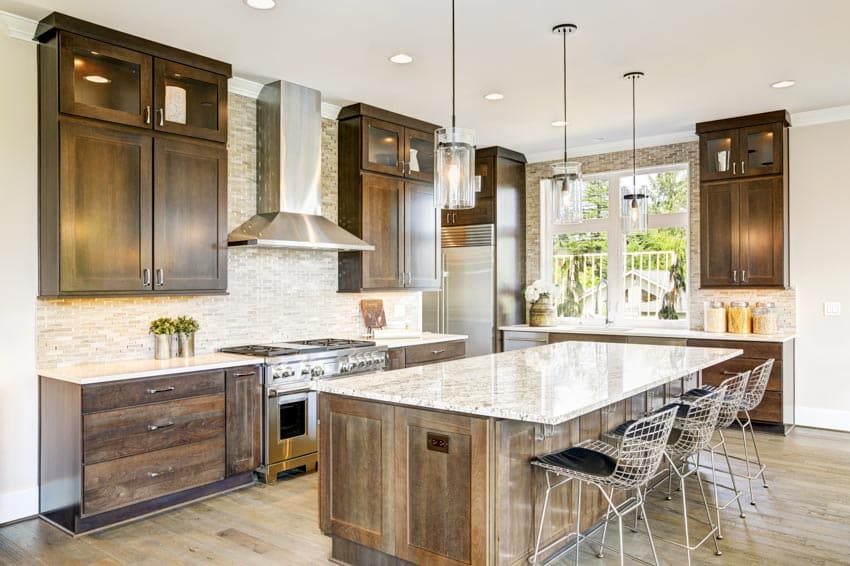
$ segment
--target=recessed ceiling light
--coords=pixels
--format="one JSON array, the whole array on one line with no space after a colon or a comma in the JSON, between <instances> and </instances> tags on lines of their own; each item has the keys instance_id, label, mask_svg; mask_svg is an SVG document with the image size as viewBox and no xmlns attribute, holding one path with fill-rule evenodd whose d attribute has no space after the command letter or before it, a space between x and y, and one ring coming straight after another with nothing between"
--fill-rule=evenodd
<instances>
[{"instance_id":1,"label":"recessed ceiling light","mask_svg":"<svg viewBox=\"0 0 850 566\"><path fill-rule=\"evenodd\" d=\"M569 122L565 122L562 120L556 120L558 121L554 121L550 124L554 127L560 127L569 126Z\"/></svg>"},{"instance_id":2,"label":"recessed ceiling light","mask_svg":"<svg viewBox=\"0 0 850 566\"><path fill-rule=\"evenodd\" d=\"M276 7L277 0L243 0L244 4L249 7L254 9L261 10L270 10Z\"/></svg>"},{"instance_id":3,"label":"recessed ceiling light","mask_svg":"<svg viewBox=\"0 0 850 566\"><path fill-rule=\"evenodd\" d=\"M484 96L485 99L489 101L497 101L501 100L505 97L502 93L496 92L492 92L485 95Z\"/></svg>"},{"instance_id":4,"label":"recessed ceiling light","mask_svg":"<svg viewBox=\"0 0 850 566\"><path fill-rule=\"evenodd\" d=\"M782 89L791 87L795 85L795 80L783 80L771 84L770 87L777 89Z\"/></svg>"},{"instance_id":5,"label":"recessed ceiling light","mask_svg":"<svg viewBox=\"0 0 850 566\"><path fill-rule=\"evenodd\" d=\"M389 60L394 63L399 64L408 64L413 61L413 57L408 54L404 53L399 53L390 57Z\"/></svg>"},{"instance_id":6,"label":"recessed ceiling light","mask_svg":"<svg viewBox=\"0 0 850 566\"><path fill-rule=\"evenodd\" d=\"M89 75L84 77L87 81L98 84L105 84L113 82L104 76L98 75Z\"/></svg>"}]
</instances>

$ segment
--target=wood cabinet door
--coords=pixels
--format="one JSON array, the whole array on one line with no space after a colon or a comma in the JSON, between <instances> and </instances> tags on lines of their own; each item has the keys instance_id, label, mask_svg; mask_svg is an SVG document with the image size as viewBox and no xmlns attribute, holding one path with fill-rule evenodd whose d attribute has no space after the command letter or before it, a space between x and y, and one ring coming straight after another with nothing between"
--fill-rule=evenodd
<instances>
[{"instance_id":1,"label":"wood cabinet door","mask_svg":"<svg viewBox=\"0 0 850 566\"><path fill-rule=\"evenodd\" d=\"M226 212L227 202L227 151L225 145L157 138L154 148L154 291L226 290L227 276Z\"/></svg>"},{"instance_id":2,"label":"wood cabinet door","mask_svg":"<svg viewBox=\"0 0 850 566\"><path fill-rule=\"evenodd\" d=\"M781 177L770 177L739 182L740 223L739 230L740 248L738 281L740 285L755 286L765 286L784 285L784 230L783 185Z\"/></svg>"},{"instance_id":3,"label":"wood cabinet door","mask_svg":"<svg viewBox=\"0 0 850 566\"><path fill-rule=\"evenodd\" d=\"M706 133L700 136L700 181L719 180L731 178L740 174L739 129L726 130Z\"/></svg>"},{"instance_id":4,"label":"wood cabinet door","mask_svg":"<svg viewBox=\"0 0 850 566\"><path fill-rule=\"evenodd\" d=\"M41 242L43 254L46 246L58 247L60 282L59 293L78 293L128 291L141 292L150 290L152 261L152 140L149 134L120 131L109 127L63 122L59 125L60 135L59 242ZM49 218L41 218L41 222L57 221Z\"/></svg>"},{"instance_id":5,"label":"wood cabinet door","mask_svg":"<svg viewBox=\"0 0 850 566\"><path fill-rule=\"evenodd\" d=\"M738 173L742 176L753 176L783 173L783 125L779 123L763 125L743 128L739 130L739 166Z\"/></svg>"},{"instance_id":6,"label":"wood cabinet door","mask_svg":"<svg viewBox=\"0 0 850 566\"><path fill-rule=\"evenodd\" d=\"M481 418L395 407L396 491L396 556L416 564L436 564L453 565L486 563L488 525L488 420Z\"/></svg>"},{"instance_id":7,"label":"wood cabinet door","mask_svg":"<svg viewBox=\"0 0 850 566\"><path fill-rule=\"evenodd\" d=\"M429 182L432 182L434 178L434 132L427 132L406 128L404 140L404 154L403 158L404 164L405 176L412 179Z\"/></svg>"},{"instance_id":8,"label":"wood cabinet door","mask_svg":"<svg viewBox=\"0 0 850 566\"><path fill-rule=\"evenodd\" d=\"M405 229L404 224L404 180L364 173L361 177L362 189L362 239L376 246L374 251L362 252L362 289L374 289L399 288L403 287Z\"/></svg>"},{"instance_id":9,"label":"wood cabinet door","mask_svg":"<svg viewBox=\"0 0 850 566\"><path fill-rule=\"evenodd\" d=\"M434 188L433 184L405 183L405 206L404 253L405 257L406 287L428 289L439 289L441 285L441 263L440 220L438 211L434 206Z\"/></svg>"},{"instance_id":10,"label":"wood cabinet door","mask_svg":"<svg viewBox=\"0 0 850 566\"><path fill-rule=\"evenodd\" d=\"M157 130L221 142L227 142L227 80L224 76L185 65L161 59L155 59L154 68L154 126Z\"/></svg>"},{"instance_id":11,"label":"wood cabinet door","mask_svg":"<svg viewBox=\"0 0 850 566\"><path fill-rule=\"evenodd\" d=\"M399 125L363 116L361 130L361 168L365 170L392 175L402 176L404 172L405 148L405 128Z\"/></svg>"},{"instance_id":12,"label":"wood cabinet door","mask_svg":"<svg viewBox=\"0 0 850 566\"><path fill-rule=\"evenodd\" d=\"M226 402L225 428L226 432L226 476L252 471L261 465L262 453L263 393L262 378L259 367L238 368L227 370L225 378L226 390L225 396Z\"/></svg>"},{"instance_id":13,"label":"wood cabinet door","mask_svg":"<svg viewBox=\"0 0 850 566\"><path fill-rule=\"evenodd\" d=\"M708 185L702 185L700 189L700 228L701 232L700 277L702 286L730 286L737 283L738 258L739 254L739 236L738 232L739 222L738 184L731 182Z\"/></svg>"},{"instance_id":14,"label":"wood cabinet door","mask_svg":"<svg viewBox=\"0 0 850 566\"><path fill-rule=\"evenodd\" d=\"M134 126L150 128L152 120L152 57L135 51L60 31L59 80L59 110L64 113Z\"/></svg>"},{"instance_id":15,"label":"wood cabinet door","mask_svg":"<svg viewBox=\"0 0 850 566\"><path fill-rule=\"evenodd\" d=\"M476 194L476 205L479 199L490 198L495 197L496 175L496 157L489 157L476 160L475 169L475 174L481 177L481 191Z\"/></svg>"}]
</instances>

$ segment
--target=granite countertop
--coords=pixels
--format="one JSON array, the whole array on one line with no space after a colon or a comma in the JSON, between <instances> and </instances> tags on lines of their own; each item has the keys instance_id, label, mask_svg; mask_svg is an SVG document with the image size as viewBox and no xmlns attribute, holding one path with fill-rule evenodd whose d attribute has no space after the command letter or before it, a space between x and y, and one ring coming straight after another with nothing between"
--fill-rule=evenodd
<instances>
[{"instance_id":1,"label":"granite countertop","mask_svg":"<svg viewBox=\"0 0 850 566\"><path fill-rule=\"evenodd\" d=\"M61 380L81 385L85 385L109 381L124 380L172 374L251 365L262 363L263 358L224 353L209 353L187 358L173 358L165 360L148 359L97 363L55 368L44 368L37 371L40 376Z\"/></svg>"},{"instance_id":2,"label":"granite countertop","mask_svg":"<svg viewBox=\"0 0 850 566\"><path fill-rule=\"evenodd\" d=\"M440 334L427 332L423 332L420 336L407 338L389 338L385 339L379 338L375 339L376 344L380 346L386 346L390 349L443 342L463 340L468 340L468 335Z\"/></svg>"},{"instance_id":3,"label":"granite countertop","mask_svg":"<svg viewBox=\"0 0 850 566\"><path fill-rule=\"evenodd\" d=\"M780 343L789 341L795 338L795 333L783 333L771 335L724 333L712 333L703 331L680 328L670 328L650 327L640 328L624 326L600 326L590 325L570 325L546 327L532 327L525 325L502 326L498 330L505 331L589 334L681 338L716 340L741 341L772 342Z\"/></svg>"},{"instance_id":4,"label":"granite countertop","mask_svg":"<svg viewBox=\"0 0 850 566\"><path fill-rule=\"evenodd\" d=\"M567 421L670 381L738 356L743 350L586 342L565 342L535 348L481 356L400 370L319 381L316 386L317 391L365 399L460 413L554 425Z\"/></svg>"}]
</instances>

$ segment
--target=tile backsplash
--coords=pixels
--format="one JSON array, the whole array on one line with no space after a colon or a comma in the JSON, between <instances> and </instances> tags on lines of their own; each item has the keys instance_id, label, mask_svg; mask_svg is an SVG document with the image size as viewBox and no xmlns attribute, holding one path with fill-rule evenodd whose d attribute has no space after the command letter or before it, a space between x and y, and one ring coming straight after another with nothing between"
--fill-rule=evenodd
<instances>
[{"instance_id":1,"label":"tile backsplash","mask_svg":"<svg viewBox=\"0 0 850 566\"><path fill-rule=\"evenodd\" d=\"M95 298L39 300L37 305L38 367L153 357L153 338L148 333L149 322L156 317L187 315L197 318L202 328L196 336L196 351L202 353L227 345L327 336L354 337L365 332L359 307L360 299L383 298L389 322L420 328L421 292L399 292L376 294L337 294L337 254L333 252L256 248L235 248L228 251L228 296ZM229 230L234 228L255 213L256 116L254 99L232 94L229 98ZM335 120L322 120L322 197L325 216L335 221L337 214L337 130Z\"/></svg>"}]
</instances>

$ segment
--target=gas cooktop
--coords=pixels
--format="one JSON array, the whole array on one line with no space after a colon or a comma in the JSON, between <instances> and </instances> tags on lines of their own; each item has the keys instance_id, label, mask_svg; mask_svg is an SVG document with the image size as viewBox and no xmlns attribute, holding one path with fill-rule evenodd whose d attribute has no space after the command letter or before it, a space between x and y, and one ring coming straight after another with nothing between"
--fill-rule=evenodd
<instances>
[{"instance_id":1,"label":"gas cooktop","mask_svg":"<svg viewBox=\"0 0 850 566\"><path fill-rule=\"evenodd\" d=\"M352 348L362 348L375 346L375 342L345 339L324 338L326 339L316 339L284 342L265 345L249 345L221 348L221 352L255 356L272 357L277 357L320 352Z\"/></svg>"}]
</instances>

